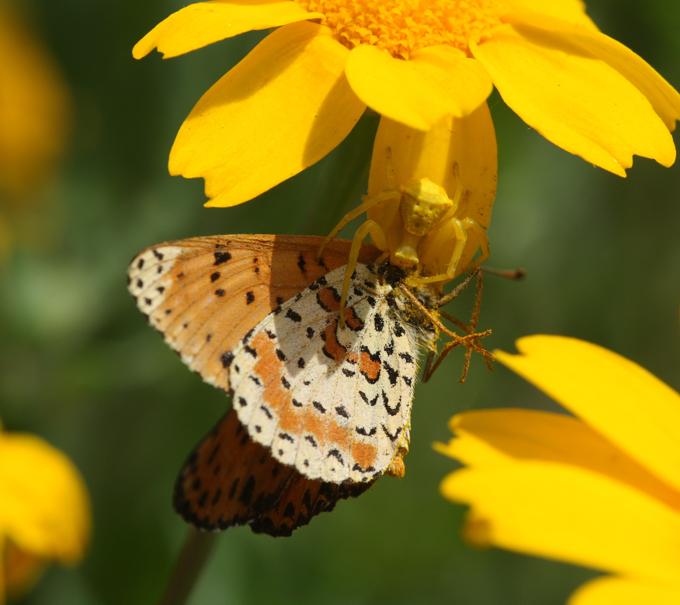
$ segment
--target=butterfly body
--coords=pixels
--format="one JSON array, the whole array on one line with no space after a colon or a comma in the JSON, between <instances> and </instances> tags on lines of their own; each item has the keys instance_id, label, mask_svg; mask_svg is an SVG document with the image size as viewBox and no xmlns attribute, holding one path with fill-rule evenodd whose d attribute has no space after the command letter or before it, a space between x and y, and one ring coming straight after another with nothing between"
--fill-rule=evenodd
<instances>
[{"instance_id":1,"label":"butterfly body","mask_svg":"<svg viewBox=\"0 0 680 605\"><path fill-rule=\"evenodd\" d=\"M284 536L322 510L330 510L338 499L360 494L381 474L403 475L403 456L408 452L411 407L419 350L433 342L434 330L397 290L402 274L388 264L376 265L377 250L366 246L354 271L342 327L339 322L340 294L350 242L335 241L325 249L323 259L315 260L322 237L246 236L194 238L155 246L140 253L130 264L129 288L141 309L188 366L200 373L205 381L231 393L233 408L191 455L178 480L175 495L176 509L189 521L208 530L249 523L253 529Z\"/></svg>"}]
</instances>

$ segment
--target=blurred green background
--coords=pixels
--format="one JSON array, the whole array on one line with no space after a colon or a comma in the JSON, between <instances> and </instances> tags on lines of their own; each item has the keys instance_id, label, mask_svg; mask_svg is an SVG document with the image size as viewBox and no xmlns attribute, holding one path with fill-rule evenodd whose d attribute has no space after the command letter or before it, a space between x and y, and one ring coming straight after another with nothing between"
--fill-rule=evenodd
<instances>
[{"instance_id":1,"label":"blurred green background","mask_svg":"<svg viewBox=\"0 0 680 605\"><path fill-rule=\"evenodd\" d=\"M175 0L61 1L31 0L20 4L60 65L74 100L74 126L67 155L52 183L11 219L17 242L0 269L0 417L8 430L36 432L70 455L84 474L93 498L94 538L84 564L73 570L51 567L25 604L145 605L157 601L187 530L170 506L173 480L186 454L229 405L229 400L186 369L139 314L125 287L126 264L140 248L159 241L201 234L252 232L325 234L364 191L376 117L366 116L342 146L312 169L250 203L233 209L203 209L202 183L167 176L167 155L178 126L201 94L260 38L247 35L165 63L156 55L141 62L131 60L132 43L163 17L184 3ZM678 388L680 172L640 159L625 180L598 170L552 146L527 127L494 95L490 101L499 139L500 184L490 234L493 266L527 268L528 278L519 284L487 278L481 324L495 330L487 345L511 351L517 337L539 332L566 334L591 340L629 356ZM456 411L485 406L518 405L545 407L548 400L500 366L490 373L477 358L467 384L458 385L461 358L452 356L429 384L417 386L411 447L405 480L385 478L358 500L340 503L334 513L320 516L289 539L274 539L239 528L224 533L191 601L194 605L281 603L521 605L564 603L571 590L593 572L496 550L480 551L466 546L458 536L464 510L441 499L437 484L455 463L432 452L432 441L448 439L447 419ZM592 0L589 11L601 28L641 54L675 85L680 86L680 5L670 0L641 3Z\"/></svg>"}]
</instances>

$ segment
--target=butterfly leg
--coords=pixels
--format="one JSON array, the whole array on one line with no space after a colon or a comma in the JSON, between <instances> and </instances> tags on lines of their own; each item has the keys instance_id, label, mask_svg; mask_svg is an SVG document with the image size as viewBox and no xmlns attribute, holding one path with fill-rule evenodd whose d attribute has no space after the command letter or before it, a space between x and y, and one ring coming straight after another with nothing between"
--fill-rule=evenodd
<instances>
[{"instance_id":1,"label":"butterfly leg","mask_svg":"<svg viewBox=\"0 0 680 605\"><path fill-rule=\"evenodd\" d=\"M428 351L423 370L422 377L423 384L428 381L432 374L431 368L435 354L433 350Z\"/></svg>"},{"instance_id":2,"label":"butterfly leg","mask_svg":"<svg viewBox=\"0 0 680 605\"><path fill-rule=\"evenodd\" d=\"M438 308L442 307L454 300L465 290L468 288L473 279L477 278L480 271L480 269L476 269L469 272L467 276L459 283L447 294L443 295L436 303Z\"/></svg>"},{"instance_id":3,"label":"butterfly leg","mask_svg":"<svg viewBox=\"0 0 680 605\"><path fill-rule=\"evenodd\" d=\"M369 219L362 224L357 230L353 239L348 260L345 271L339 307L340 317L339 327L344 327L345 318L344 311L348 295L349 288L353 273L357 263L362 244L366 236L370 234L375 243L378 248L384 249L387 243L385 234L379 224L374 221Z\"/></svg>"},{"instance_id":4,"label":"butterfly leg","mask_svg":"<svg viewBox=\"0 0 680 605\"><path fill-rule=\"evenodd\" d=\"M410 301L417 310L427 317L438 332L444 334L450 338L432 365L428 374L424 376L424 381L427 381L452 349L458 346L463 346L467 349L472 349L487 357L491 358L491 354L478 344L478 340L491 334L491 330L487 330L480 332L476 332L476 319L474 328L467 325L465 330L466 334L462 336L454 332L442 323L437 314L426 308L409 288L402 284L399 288Z\"/></svg>"},{"instance_id":5,"label":"butterfly leg","mask_svg":"<svg viewBox=\"0 0 680 605\"><path fill-rule=\"evenodd\" d=\"M441 315L446 319L461 329L469 335L476 334L483 336L490 334L490 330L483 332L476 332L479 321L482 294L483 290L483 281L481 271L477 270L466 278L465 282L462 283L448 295L442 299L447 298L451 300L456 297L451 295L456 293L456 289L459 294L463 287L467 286L473 277L477 277L477 283L475 296L475 300L469 325L464 323L444 311L440 311ZM466 380L470 365L472 352L475 351L481 354L484 358L488 368L492 369L493 356L483 347L479 343L477 337L470 344L466 344L465 359L463 368L460 379L461 383ZM440 365L448 354L458 344L453 340L446 343L434 362L426 366L427 374L424 374L424 381L429 378Z\"/></svg>"}]
</instances>

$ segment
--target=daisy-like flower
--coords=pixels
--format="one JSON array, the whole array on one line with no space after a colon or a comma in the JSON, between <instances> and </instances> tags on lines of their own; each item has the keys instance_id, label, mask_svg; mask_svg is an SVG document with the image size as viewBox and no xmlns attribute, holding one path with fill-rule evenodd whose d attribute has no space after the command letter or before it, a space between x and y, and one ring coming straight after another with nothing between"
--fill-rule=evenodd
<instances>
[{"instance_id":1,"label":"daisy-like flower","mask_svg":"<svg viewBox=\"0 0 680 605\"><path fill-rule=\"evenodd\" d=\"M409 257L402 252L412 247L411 255L419 274L424 277L443 276L450 270L449 280L469 269L471 261L487 246L486 231L490 223L497 183L497 150L494 128L488 106L484 103L464 118L445 117L427 131L415 130L387 118L381 120L374 143L366 201L386 196L389 192L401 193L401 197L374 206L367 211L368 220L374 221L385 238L371 238L378 247L389 252L393 263L409 269ZM443 198L446 202L441 215L427 228L420 220L415 232L424 234L416 237L408 231L404 215L404 192L411 189L426 189L421 195ZM458 245L460 257L456 259Z\"/></svg>"},{"instance_id":2,"label":"daisy-like flower","mask_svg":"<svg viewBox=\"0 0 680 605\"><path fill-rule=\"evenodd\" d=\"M672 605L680 602L680 395L640 366L605 349L576 339L550 336L532 336L517 341L518 355L496 353L498 360L538 387L576 416L512 409L463 413L453 418L450 425L456 437L438 450L468 465L444 479L441 488L444 497L471 505L465 532L474 543L501 547L591 567L610 574L582 585L570 598L569 605Z\"/></svg>"},{"instance_id":3,"label":"daisy-like flower","mask_svg":"<svg viewBox=\"0 0 680 605\"><path fill-rule=\"evenodd\" d=\"M68 124L69 105L66 87L59 72L50 55L6 2L0 2L0 202L22 199L49 176L64 148ZM4 237L0 234L0 249Z\"/></svg>"},{"instance_id":4,"label":"daisy-like flower","mask_svg":"<svg viewBox=\"0 0 680 605\"><path fill-rule=\"evenodd\" d=\"M327 243L351 221L365 214L365 221L355 230L354 239L357 245L370 235L375 246L387 253L392 264L406 270L410 286L432 285L437 289L485 259L489 251L486 231L489 225L496 191L497 162L496 143L493 125L486 103L482 105L466 118L445 117L427 131L417 131L386 118L382 118L374 144L368 192L361 203L346 215L326 238ZM357 260L360 247L353 244L348 262L351 269ZM349 286L349 270L343 286L343 300Z\"/></svg>"},{"instance_id":5,"label":"daisy-like flower","mask_svg":"<svg viewBox=\"0 0 680 605\"><path fill-rule=\"evenodd\" d=\"M202 97L180 129L170 155L170 173L205 179L209 206L231 206L247 201L321 159L344 139L368 106L388 119L424 132L446 116L463 118L481 107L495 85L509 106L529 124L558 146L623 177L635 154L653 159L668 167L675 161L675 148L670 133L680 115L680 96L652 67L626 47L598 31L579 0L380 0L218 0L194 3L169 16L137 43L132 54L139 59L156 47L167 59L251 30L275 29Z\"/></svg>"},{"instance_id":6,"label":"daisy-like flower","mask_svg":"<svg viewBox=\"0 0 680 605\"><path fill-rule=\"evenodd\" d=\"M55 560L67 564L74 564L82 558L90 533L90 506L86 488L78 471L65 455L38 437L26 434L4 432L0 431L0 603L4 603L6 594L16 595L26 591L36 579L46 562Z\"/></svg>"}]
</instances>

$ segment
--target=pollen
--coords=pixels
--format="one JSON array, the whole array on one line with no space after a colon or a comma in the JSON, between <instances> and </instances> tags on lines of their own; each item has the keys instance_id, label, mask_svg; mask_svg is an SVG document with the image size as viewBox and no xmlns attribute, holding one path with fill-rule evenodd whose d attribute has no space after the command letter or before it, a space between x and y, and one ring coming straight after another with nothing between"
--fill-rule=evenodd
<instances>
[{"instance_id":1,"label":"pollen","mask_svg":"<svg viewBox=\"0 0 680 605\"><path fill-rule=\"evenodd\" d=\"M296 0L307 10L324 14L324 24L330 28L337 40L350 49L360 45L372 45L387 51L395 58L408 59L414 51L430 46L441 45L454 46L469 55L469 41L481 41L491 30L501 25L501 0Z\"/></svg>"}]
</instances>

